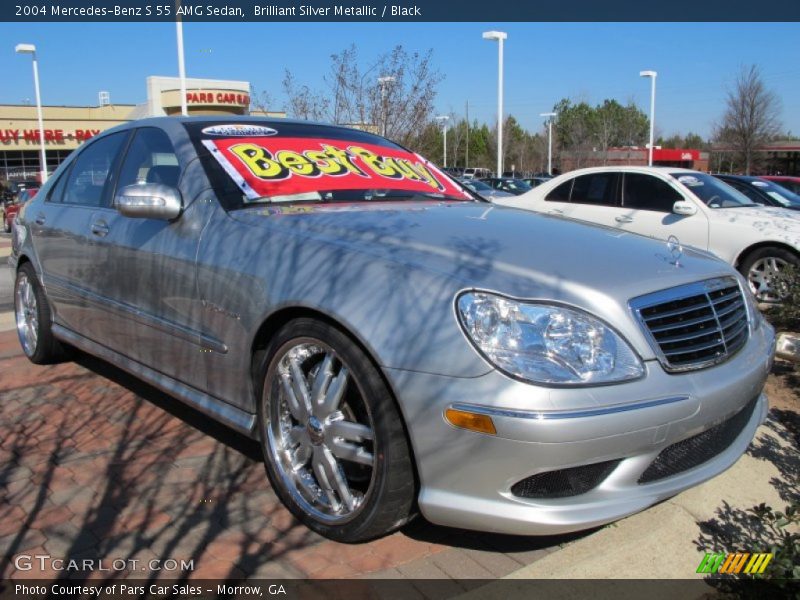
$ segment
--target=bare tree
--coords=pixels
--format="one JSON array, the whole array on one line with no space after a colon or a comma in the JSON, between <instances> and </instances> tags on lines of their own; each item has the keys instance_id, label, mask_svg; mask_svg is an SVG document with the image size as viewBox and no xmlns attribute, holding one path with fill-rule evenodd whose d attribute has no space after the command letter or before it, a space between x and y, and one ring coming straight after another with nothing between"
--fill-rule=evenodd
<instances>
[{"instance_id":1,"label":"bare tree","mask_svg":"<svg viewBox=\"0 0 800 600\"><path fill-rule=\"evenodd\" d=\"M715 128L715 138L730 148L741 158L746 174L750 174L753 167L755 150L778 134L781 128L779 117L780 105L778 98L765 87L758 66L752 65L742 68L732 89L728 91L726 99L726 109L719 124Z\"/></svg>"},{"instance_id":2,"label":"bare tree","mask_svg":"<svg viewBox=\"0 0 800 600\"><path fill-rule=\"evenodd\" d=\"M267 113L270 109L274 109L275 103L273 96L265 90L258 90L255 86L251 85L250 94L250 111L261 111Z\"/></svg>"},{"instance_id":3,"label":"bare tree","mask_svg":"<svg viewBox=\"0 0 800 600\"><path fill-rule=\"evenodd\" d=\"M365 65L361 64L355 45L331 56L331 69L324 79L324 91L318 91L297 83L291 73L287 70L283 85L288 101L287 110L295 118L321 120L342 124L357 125L379 131L385 122L387 137L407 145L419 136L430 120L433 113L436 88L444 77L432 66L432 50L425 53L407 52L401 45ZM378 77L386 78L385 88L381 89Z\"/></svg>"},{"instance_id":4,"label":"bare tree","mask_svg":"<svg viewBox=\"0 0 800 600\"><path fill-rule=\"evenodd\" d=\"M326 119L330 102L324 95L313 91L306 85L298 85L290 72L286 69L283 84L284 90L288 99L288 105L286 109L292 117L308 120L321 121Z\"/></svg>"}]
</instances>

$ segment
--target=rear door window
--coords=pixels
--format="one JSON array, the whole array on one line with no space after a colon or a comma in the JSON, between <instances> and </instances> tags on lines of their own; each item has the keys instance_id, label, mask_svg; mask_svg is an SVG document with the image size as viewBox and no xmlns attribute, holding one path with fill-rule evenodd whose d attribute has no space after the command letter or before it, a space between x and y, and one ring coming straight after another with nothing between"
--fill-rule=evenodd
<instances>
[{"instance_id":1,"label":"rear door window","mask_svg":"<svg viewBox=\"0 0 800 600\"><path fill-rule=\"evenodd\" d=\"M572 186L575 179L570 179L553 189L545 198L546 201L563 202L569 202Z\"/></svg>"},{"instance_id":2,"label":"rear door window","mask_svg":"<svg viewBox=\"0 0 800 600\"><path fill-rule=\"evenodd\" d=\"M583 175L575 178L570 197L570 202L573 203L609 206L617 206L617 175L614 173L594 173Z\"/></svg>"}]
</instances>

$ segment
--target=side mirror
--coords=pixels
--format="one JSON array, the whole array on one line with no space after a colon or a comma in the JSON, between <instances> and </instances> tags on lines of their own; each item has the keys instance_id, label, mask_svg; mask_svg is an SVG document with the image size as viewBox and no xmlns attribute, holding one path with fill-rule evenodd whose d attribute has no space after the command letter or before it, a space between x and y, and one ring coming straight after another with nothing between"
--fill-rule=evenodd
<instances>
[{"instance_id":1,"label":"side mirror","mask_svg":"<svg viewBox=\"0 0 800 600\"><path fill-rule=\"evenodd\" d=\"M173 220L181 214L182 208L182 201L180 192L176 188L161 184L151 183L128 185L120 189L115 196L115 204L118 211L127 217Z\"/></svg>"},{"instance_id":2,"label":"side mirror","mask_svg":"<svg viewBox=\"0 0 800 600\"><path fill-rule=\"evenodd\" d=\"M679 200L674 203L673 208L673 213L683 216L689 216L693 215L697 213L697 207L692 203L688 201L684 200Z\"/></svg>"}]
</instances>

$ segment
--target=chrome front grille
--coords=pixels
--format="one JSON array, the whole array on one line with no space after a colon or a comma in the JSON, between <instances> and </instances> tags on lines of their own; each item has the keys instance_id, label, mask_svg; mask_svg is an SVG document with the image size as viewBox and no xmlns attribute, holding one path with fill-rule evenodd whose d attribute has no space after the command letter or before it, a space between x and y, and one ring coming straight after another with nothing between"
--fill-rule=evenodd
<instances>
[{"instance_id":1,"label":"chrome front grille","mask_svg":"<svg viewBox=\"0 0 800 600\"><path fill-rule=\"evenodd\" d=\"M666 370L674 372L701 368L724 361L740 349L746 342L749 333L747 308L737 279L725 277L672 288L637 298L631 301L630 305L643 326L655 350Z\"/></svg>"}]
</instances>

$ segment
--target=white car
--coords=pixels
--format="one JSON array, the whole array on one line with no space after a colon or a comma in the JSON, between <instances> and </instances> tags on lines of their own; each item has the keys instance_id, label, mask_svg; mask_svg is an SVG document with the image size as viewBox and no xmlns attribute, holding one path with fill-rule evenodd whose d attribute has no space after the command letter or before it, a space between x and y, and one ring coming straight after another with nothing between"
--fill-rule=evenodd
<instances>
[{"instance_id":1,"label":"white car","mask_svg":"<svg viewBox=\"0 0 800 600\"><path fill-rule=\"evenodd\" d=\"M559 176L522 195L493 200L498 204L604 225L625 231L665 240L673 238L671 253L679 254L681 245L691 245L713 253L734 266L747 278L760 302L776 302L781 294L774 289L774 276L789 264L800 265L800 212L758 205L730 186L708 174L685 169L665 167L633 167L623 166L579 169Z\"/></svg>"}]
</instances>

